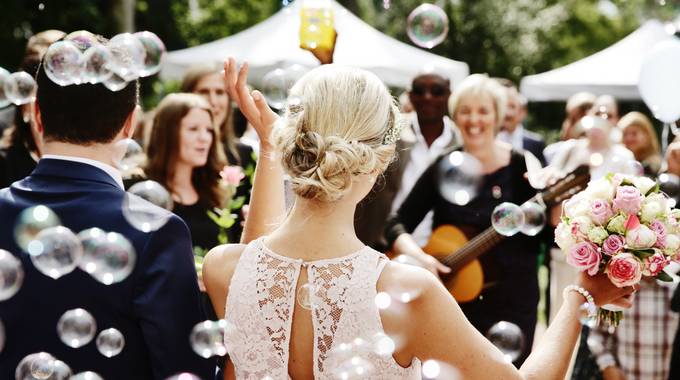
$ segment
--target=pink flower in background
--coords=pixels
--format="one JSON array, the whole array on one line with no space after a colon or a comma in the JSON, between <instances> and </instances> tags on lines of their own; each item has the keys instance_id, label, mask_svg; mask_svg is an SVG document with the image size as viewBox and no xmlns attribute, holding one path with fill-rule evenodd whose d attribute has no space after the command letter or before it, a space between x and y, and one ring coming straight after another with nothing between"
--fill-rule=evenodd
<instances>
[{"instance_id":1,"label":"pink flower in background","mask_svg":"<svg viewBox=\"0 0 680 380\"><path fill-rule=\"evenodd\" d=\"M603 243L602 249L605 254L612 256L622 251L624 247L625 240L622 236L618 235L609 235Z\"/></svg>"},{"instance_id":2,"label":"pink flower in background","mask_svg":"<svg viewBox=\"0 0 680 380\"><path fill-rule=\"evenodd\" d=\"M592 202L591 207L591 213L592 219L595 223L599 225L603 225L613 216L613 212L608 202L600 199L597 199Z\"/></svg>"},{"instance_id":3,"label":"pink flower in background","mask_svg":"<svg viewBox=\"0 0 680 380\"><path fill-rule=\"evenodd\" d=\"M592 276L597 274L601 259L601 255L596 244L589 242L582 242L575 245L570 248L566 259L569 264L581 271L585 271Z\"/></svg>"},{"instance_id":4,"label":"pink flower in background","mask_svg":"<svg viewBox=\"0 0 680 380\"><path fill-rule=\"evenodd\" d=\"M632 186L619 186L616 191L616 195L613 201L613 207L614 211L622 211L628 214L637 214L640 210L644 197L636 187Z\"/></svg>"},{"instance_id":5,"label":"pink flower in background","mask_svg":"<svg viewBox=\"0 0 680 380\"><path fill-rule=\"evenodd\" d=\"M606 272L609 278L614 285L620 288L637 284L641 280L643 268L642 269L642 264L639 259L632 254L627 252L620 253L611 259L607 267Z\"/></svg>"},{"instance_id":6,"label":"pink flower in background","mask_svg":"<svg viewBox=\"0 0 680 380\"><path fill-rule=\"evenodd\" d=\"M669 263L671 261L662 254L657 252L653 255L646 258L644 261L645 268L644 269L643 274L647 276L657 276Z\"/></svg>"},{"instance_id":7,"label":"pink flower in background","mask_svg":"<svg viewBox=\"0 0 680 380\"><path fill-rule=\"evenodd\" d=\"M219 173L222 179L229 185L234 186L238 186L245 175L241 167L237 166L225 166L221 172Z\"/></svg>"},{"instance_id":8,"label":"pink flower in background","mask_svg":"<svg viewBox=\"0 0 680 380\"><path fill-rule=\"evenodd\" d=\"M665 248L666 236L667 236L666 232L666 228L664 224L658 220L654 220L649 224L649 228L656 233L656 238L657 236L656 242L654 246L658 248Z\"/></svg>"}]
</instances>

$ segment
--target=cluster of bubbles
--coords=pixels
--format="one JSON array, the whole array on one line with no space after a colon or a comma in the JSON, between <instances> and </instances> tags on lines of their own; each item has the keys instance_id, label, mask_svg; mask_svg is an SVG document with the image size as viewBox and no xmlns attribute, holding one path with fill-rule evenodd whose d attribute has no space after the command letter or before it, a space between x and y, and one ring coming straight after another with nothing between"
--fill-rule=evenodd
<instances>
[{"instance_id":1,"label":"cluster of bubbles","mask_svg":"<svg viewBox=\"0 0 680 380\"><path fill-rule=\"evenodd\" d=\"M424 3L414 9L409 15L407 19L407 34L411 41L418 46L429 49L433 48L445 40L449 29L449 21L445 12L439 7L432 4Z\"/></svg>"},{"instance_id":2,"label":"cluster of bubbles","mask_svg":"<svg viewBox=\"0 0 680 380\"><path fill-rule=\"evenodd\" d=\"M204 358L209 358L213 356L222 356L226 355L227 351L224 341L225 334L227 333L227 329L231 328L229 324L226 320L217 320L219 321L206 320L195 325L190 335L190 344L195 353Z\"/></svg>"},{"instance_id":3,"label":"cluster of bubbles","mask_svg":"<svg viewBox=\"0 0 680 380\"><path fill-rule=\"evenodd\" d=\"M455 368L445 363L435 360L430 359L423 362L421 368L422 375L422 379L427 380L462 380L463 378L460 372Z\"/></svg>"},{"instance_id":4,"label":"cluster of bubbles","mask_svg":"<svg viewBox=\"0 0 680 380\"><path fill-rule=\"evenodd\" d=\"M23 71L15 72L10 74L8 71L1 67L0 68L0 108L13 104L18 106L29 103L35 100L37 89L37 85L33 77L29 74Z\"/></svg>"},{"instance_id":5,"label":"cluster of bubbles","mask_svg":"<svg viewBox=\"0 0 680 380\"><path fill-rule=\"evenodd\" d=\"M523 351L524 347L524 336L520 328L514 323L506 321L500 321L493 325L488 331L486 335L487 339L499 349L503 355L505 361L509 363L513 362L519 358Z\"/></svg>"},{"instance_id":6,"label":"cluster of bubbles","mask_svg":"<svg viewBox=\"0 0 680 380\"><path fill-rule=\"evenodd\" d=\"M166 50L164 44L154 33L146 31L138 32L133 34L127 33L118 34L105 43L101 43L95 35L87 31L81 30L69 34L63 40L53 43L45 53L44 61L46 74L53 82L61 86L76 85L87 83L94 84L101 83L112 91L118 91L126 87L128 82L157 73L160 69L161 60Z\"/></svg>"},{"instance_id":7,"label":"cluster of bubbles","mask_svg":"<svg viewBox=\"0 0 680 380\"><path fill-rule=\"evenodd\" d=\"M18 364L15 371L15 380L61 380L72 379L73 374L71 369L67 364L48 353L44 352L40 352L27 355Z\"/></svg>"},{"instance_id":8,"label":"cluster of bubbles","mask_svg":"<svg viewBox=\"0 0 680 380\"><path fill-rule=\"evenodd\" d=\"M60 225L59 219L54 212L45 206L40 205L25 209L19 216L14 230L16 242L29 256L34 266L42 273L52 278L57 279L73 271L78 267L89 274L98 281L106 285L110 285L121 281L128 277L135 265L136 255L134 248L126 238L118 233L108 232L95 228L85 230L76 235L69 229ZM2 266L11 265L9 260L3 260Z\"/></svg>"},{"instance_id":9,"label":"cluster of bubbles","mask_svg":"<svg viewBox=\"0 0 680 380\"><path fill-rule=\"evenodd\" d=\"M519 206L510 202L504 202L495 207L491 216L491 223L496 232L504 236L512 236L520 232L528 236L535 236L544 228L546 221L546 207L534 201L528 201Z\"/></svg>"},{"instance_id":10,"label":"cluster of bubbles","mask_svg":"<svg viewBox=\"0 0 680 380\"><path fill-rule=\"evenodd\" d=\"M308 71L308 68L298 64L294 64L284 68L277 68L267 73L262 80L262 92L269 105L273 108L278 109L284 108L287 104L290 90L295 83Z\"/></svg>"}]
</instances>

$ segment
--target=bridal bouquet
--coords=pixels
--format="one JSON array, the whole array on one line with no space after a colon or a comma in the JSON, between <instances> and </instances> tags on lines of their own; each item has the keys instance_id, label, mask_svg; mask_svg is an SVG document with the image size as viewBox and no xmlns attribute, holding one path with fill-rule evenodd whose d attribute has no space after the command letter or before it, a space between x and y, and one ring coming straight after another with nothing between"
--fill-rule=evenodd
<instances>
[{"instance_id":1,"label":"bridal bouquet","mask_svg":"<svg viewBox=\"0 0 680 380\"><path fill-rule=\"evenodd\" d=\"M672 260L676 259L680 245L680 210L673 208L674 202L661 192L656 182L646 177L634 177L617 174L610 174L604 178L590 182L585 190L577 194L564 203L562 219L555 231L555 241L565 254L567 263L591 276L604 272L615 286L620 287L632 286L639 283L643 276L663 281L672 281L671 277L663 270ZM597 322L617 326L622 317L622 312L606 305L597 311Z\"/></svg>"}]
</instances>

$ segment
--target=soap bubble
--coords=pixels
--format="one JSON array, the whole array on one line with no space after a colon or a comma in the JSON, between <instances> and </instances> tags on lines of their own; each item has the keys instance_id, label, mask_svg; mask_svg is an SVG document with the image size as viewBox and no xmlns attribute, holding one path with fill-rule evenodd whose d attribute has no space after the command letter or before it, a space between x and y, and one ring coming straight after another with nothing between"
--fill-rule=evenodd
<instances>
[{"instance_id":1,"label":"soap bubble","mask_svg":"<svg viewBox=\"0 0 680 380\"><path fill-rule=\"evenodd\" d=\"M224 344L224 336L228 327L228 322L225 320L214 321L208 320L194 326L190 335L190 341L192 349L200 356L206 358L217 355L218 356L223 356L228 352Z\"/></svg>"},{"instance_id":2,"label":"soap bubble","mask_svg":"<svg viewBox=\"0 0 680 380\"><path fill-rule=\"evenodd\" d=\"M88 31L84 30L79 30L68 34L64 39L64 41L70 42L78 48L81 52L85 52L87 50L91 47L99 43L96 36L92 33Z\"/></svg>"},{"instance_id":3,"label":"soap bubble","mask_svg":"<svg viewBox=\"0 0 680 380\"><path fill-rule=\"evenodd\" d=\"M4 83L4 92L7 99L17 106L29 103L35 100L37 89L37 85L33 77L24 71L20 71L11 74L8 79Z\"/></svg>"},{"instance_id":4,"label":"soap bubble","mask_svg":"<svg viewBox=\"0 0 680 380\"><path fill-rule=\"evenodd\" d=\"M443 362L438 361L430 359L422 363L421 371L423 380L462 380L463 378L459 371L455 368Z\"/></svg>"},{"instance_id":5,"label":"soap bubble","mask_svg":"<svg viewBox=\"0 0 680 380\"><path fill-rule=\"evenodd\" d=\"M38 205L23 210L19 215L16 222L14 232L15 240L18 246L27 252L29 243L35 239L42 230L60 225L60 221L56 214L50 209L43 205Z\"/></svg>"},{"instance_id":6,"label":"soap bubble","mask_svg":"<svg viewBox=\"0 0 680 380\"><path fill-rule=\"evenodd\" d=\"M97 228L92 228L80 232L78 235L83 248L83 255L79 263L79 267L101 283L108 285L122 281L133 271L136 259L136 254L134 248L131 244L123 235L113 232L107 233Z\"/></svg>"},{"instance_id":7,"label":"soap bubble","mask_svg":"<svg viewBox=\"0 0 680 380\"><path fill-rule=\"evenodd\" d=\"M200 377L190 373L182 373L169 377L164 380L201 380Z\"/></svg>"},{"instance_id":8,"label":"soap bubble","mask_svg":"<svg viewBox=\"0 0 680 380\"><path fill-rule=\"evenodd\" d=\"M139 197L132 194L126 193L123 201L122 210L124 216L128 223L138 230L145 232L155 231L163 227L173 215L170 211L161 208Z\"/></svg>"},{"instance_id":9,"label":"soap bubble","mask_svg":"<svg viewBox=\"0 0 680 380\"><path fill-rule=\"evenodd\" d=\"M4 326L1 320L0 321L0 353L1 353L4 347L5 341L5 331Z\"/></svg>"},{"instance_id":10,"label":"soap bubble","mask_svg":"<svg viewBox=\"0 0 680 380\"><path fill-rule=\"evenodd\" d=\"M43 60L45 73L53 82L61 86L66 86L80 83L85 65L82 52L74 42L62 40L54 43L50 45L46 52Z\"/></svg>"},{"instance_id":11,"label":"soap bubble","mask_svg":"<svg viewBox=\"0 0 680 380\"><path fill-rule=\"evenodd\" d=\"M340 380L364 379L371 376L374 369L373 364L360 356L354 356L331 367L331 373L335 379Z\"/></svg>"},{"instance_id":12,"label":"soap bubble","mask_svg":"<svg viewBox=\"0 0 680 380\"><path fill-rule=\"evenodd\" d=\"M159 37L154 33L147 31L143 31L132 34L141 42L145 50L145 58L143 68L140 72L140 76L145 77L152 75L160 71L160 67L161 59L166 50L165 46Z\"/></svg>"},{"instance_id":13,"label":"soap bubble","mask_svg":"<svg viewBox=\"0 0 680 380\"><path fill-rule=\"evenodd\" d=\"M638 161L634 159L630 160L629 160L624 163L624 168L625 174L627 174L636 176L640 176L644 175L644 168L642 164Z\"/></svg>"},{"instance_id":14,"label":"soap bubble","mask_svg":"<svg viewBox=\"0 0 680 380\"><path fill-rule=\"evenodd\" d=\"M299 305L303 308L307 310L312 310L312 294L314 291L314 286L308 282L299 286L297 292L297 301Z\"/></svg>"},{"instance_id":15,"label":"soap bubble","mask_svg":"<svg viewBox=\"0 0 680 380\"><path fill-rule=\"evenodd\" d=\"M28 250L31 260L36 268L44 274L54 279L58 279L62 276L71 272L75 269L82 256L82 247L79 240L73 232L67 228L62 226L48 228L42 231L37 235L36 239L29 243Z\"/></svg>"},{"instance_id":16,"label":"soap bubble","mask_svg":"<svg viewBox=\"0 0 680 380\"><path fill-rule=\"evenodd\" d=\"M9 80L10 74L8 71L1 67L0 68L0 108L3 108L11 104L11 102L7 97L5 93L4 86L5 83Z\"/></svg>"},{"instance_id":17,"label":"soap bubble","mask_svg":"<svg viewBox=\"0 0 680 380\"><path fill-rule=\"evenodd\" d=\"M521 226L520 232L528 236L535 236L544 228L546 221L546 208L543 206L535 202L526 202L520 207L524 215L524 222Z\"/></svg>"},{"instance_id":18,"label":"soap bubble","mask_svg":"<svg viewBox=\"0 0 680 380\"><path fill-rule=\"evenodd\" d=\"M439 189L441 196L451 203L463 206L467 204L477 196L482 180L482 167L480 162L473 156L467 153L459 151L455 151L440 160L438 165Z\"/></svg>"},{"instance_id":19,"label":"soap bubble","mask_svg":"<svg viewBox=\"0 0 680 380\"><path fill-rule=\"evenodd\" d=\"M663 173L658 176L658 182L660 190L665 193L668 197L672 198L676 198L680 197L680 178L676 175L668 173Z\"/></svg>"},{"instance_id":20,"label":"soap bubble","mask_svg":"<svg viewBox=\"0 0 680 380\"><path fill-rule=\"evenodd\" d=\"M31 361L30 368L31 375L38 379L47 379L53 374L54 370L54 365L55 359L52 355L42 352L37 354L35 358Z\"/></svg>"},{"instance_id":21,"label":"soap bubble","mask_svg":"<svg viewBox=\"0 0 680 380\"><path fill-rule=\"evenodd\" d=\"M491 222L494 229L500 234L506 236L512 236L519 232L524 224L524 213L520 207L510 202L503 202L492 211Z\"/></svg>"},{"instance_id":22,"label":"soap bubble","mask_svg":"<svg viewBox=\"0 0 680 380\"><path fill-rule=\"evenodd\" d=\"M56 380L65 380L69 379L72 373L70 368L63 362L54 358L51 354L43 352L28 355L19 362L15 370L15 380L35 380L39 379Z\"/></svg>"},{"instance_id":23,"label":"soap bubble","mask_svg":"<svg viewBox=\"0 0 680 380\"><path fill-rule=\"evenodd\" d=\"M83 54L84 67L82 74L82 81L94 84L106 81L113 75L113 71L110 70L109 65L113 58L111 53L107 47L101 44L95 44L85 51L84 56Z\"/></svg>"},{"instance_id":24,"label":"soap bubble","mask_svg":"<svg viewBox=\"0 0 680 380\"><path fill-rule=\"evenodd\" d=\"M114 92L119 91L127 87L128 83L126 80L115 72L112 72L111 76L101 82L106 88Z\"/></svg>"},{"instance_id":25,"label":"soap bubble","mask_svg":"<svg viewBox=\"0 0 680 380\"><path fill-rule=\"evenodd\" d=\"M421 47L430 49L444 41L448 32L448 18L445 12L439 7L435 5L425 3L420 5L411 12L407 19L407 34L413 43Z\"/></svg>"},{"instance_id":26,"label":"soap bubble","mask_svg":"<svg viewBox=\"0 0 680 380\"><path fill-rule=\"evenodd\" d=\"M89 343L94 337L97 329L95 320L91 314L82 308L69 310L62 315L57 324L57 331L59 336L63 343L72 348L79 348Z\"/></svg>"},{"instance_id":27,"label":"soap bubble","mask_svg":"<svg viewBox=\"0 0 680 380\"><path fill-rule=\"evenodd\" d=\"M122 171L128 172L138 168L146 161L146 156L141 146L133 139L122 139L114 144L114 156L113 160L116 167Z\"/></svg>"},{"instance_id":28,"label":"soap bubble","mask_svg":"<svg viewBox=\"0 0 680 380\"><path fill-rule=\"evenodd\" d=\"M578 311L580 323L584 326L592 328L596 326L597 322L596 318L597 312L597 308L595 305L588 302L584 302L586 303L581 304Z\"/></svg>"},{"instance_id":29,"label":"soap bubble","mask_svg":"<svg viewBox=\"0 0 680 380\"><path fill-rule=\"evenodd\" d=\"M375 299L375 303L379 310L380 309L386 309L390 306L391 302L391 297L388 293L384 292L380 292L376 294Z\"/></svg>"},{"instance_id":30,"label":"soap bubble","mask_svg":"<svg viewBox=\"0 0 680 380\"><path fill-rule=\"evenodd\" d=\"M383 333L377 333L373 338L372 342L373 346L373 349L375 353L381 356L387 357L391 357L394 352L396 348L396 345L393 339Z\"/></svg>"},{"instance_id":31,"label":"soap bubble","mask_svg":"<svg viewBox=\"0 0 680 380\"><path fill-rule=\"evenodd\" d=\"M419 267L423 267L423 263L414 257L410 255L403 254L394 258L394 262L395 261L402 264L411 265Z\"/></svg>"},{"instance_id":32,"label":"soap bubble","mask_svg":"<svg viewBox=\"0 0 680 380\"><path fill-rule=\"evenodd\" d=\"M90 371L85 371L87 372L82 372L75 375L70 378L69 380L104 380L100 375L94 372Z\"/></svg>"},{"instance_id":33,"label":"soap bubble","mask_svg":"<svg viewBox=\"0 0 680 380\"><path fill-rule=\"evenodd\" d=\"M173 210L173 201L169 192L161 185L157 182L149 180L141 182L135 184L128 189L129 193L136 195L154 204L167 210Z\"/></svg>"},{"instance_id":34,"label":"soap bubble","mask_svg":"<svg viewBox=\"0 0 680 380\"><path fill-rule=\"evenodd\" d=\"M4 250L0 249L0 301L7 300L16 294L22 285L24 277L24 273L21 261L9 252Z\"/></svg>"},{"instance_id":35,"label":"soap bubble","mask_svg":"<svg viewBox=\"0 0 680 380\"><path fill-rule=\"evenodd\" d=\"M505 361L510 362L515 361L522 353L524 346L524 337L520 328L512 322L502 321L493 325L488 331L486 335L487 339L499 349L503 353Z\"/></svg>"},{"instance_id":36,"label":"soap bubble","mask_svg":"<svg viewBox=\"0 0 680 380\"><path fill-rule=\"evenodd\" d=\"M132 81L138 78L145 67L144 66L146 55L145 47L139 39L129 33L123 33L115 36L109 41L107 46L112 53L113 59L111 69L122 78L127 81Z\"/></svg>"},{"instance_id":37,"label":"soap bubble","mask_svg":"<svg viewBox=\"0 0 680 380\"><path fill-rule=\"evenodd\" d=\"M262 91L267 101L272 108L279 109L284 107L288 95L289 85L287 81L286 75L283 69L278 68L264 75L262 82Z\"/></svg>"},{"instance_id":38,"label":"soap bubble","mask_svg":"<svg viewBox=\"0 0 680 380\"><path fill-rule=\"evenodd\" d=\"M125 344L125 340L123 334L118 330L114 328L110 328L100 332L96 339L96 343L98 351L104 356L110 358L119 354L123 349Z\"/></svg>"}]
</instances>

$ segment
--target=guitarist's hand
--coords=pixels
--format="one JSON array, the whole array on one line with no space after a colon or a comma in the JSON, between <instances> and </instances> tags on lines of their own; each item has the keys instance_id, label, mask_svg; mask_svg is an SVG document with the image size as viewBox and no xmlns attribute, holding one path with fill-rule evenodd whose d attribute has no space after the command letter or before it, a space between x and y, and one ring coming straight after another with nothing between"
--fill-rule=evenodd
<instances>
[{"instance_id":1,"label":"guitarist's hand","mask_svg":"<svg viewBox=\"0 0 680 380\"><path fill-rule=\"evenodd\" d=\"M441 263L434 257L429 255L423 251L409 233L402 233L395 241L393 245L394 253L407 255L417 260L421 264L420 266L428 270L438 277L440 272L446 274L451 272L451 269Z\"/></svg>"},{"instance_id":2,"label":"guitarist's hand","mask_svg":"<svg viewBox=\"0 0 680 380\"><path fill-rule=\"evenodd\" d=\"M420 253L413 257L422 263L422 267L432 272L435 276L439 277L440 273L443 274L447 274L451 272L451 269L440 262L434 257L428 254L421 250L420 249Z\"/></svg>"}]
</instances>

